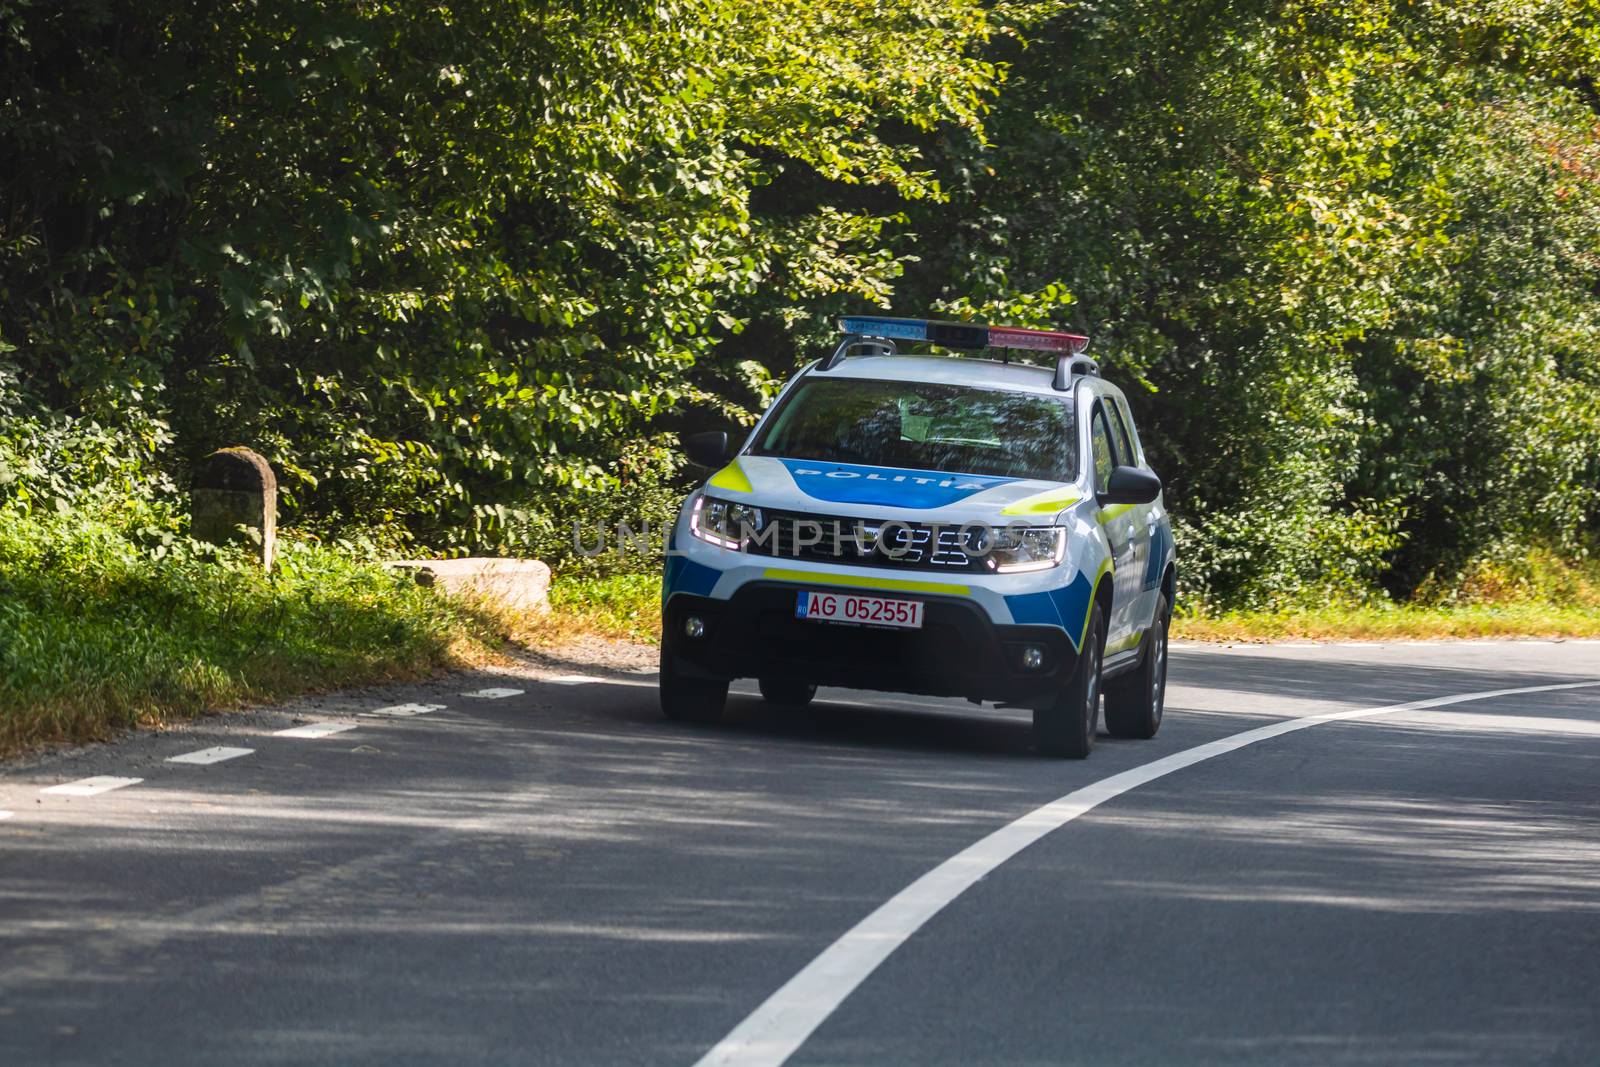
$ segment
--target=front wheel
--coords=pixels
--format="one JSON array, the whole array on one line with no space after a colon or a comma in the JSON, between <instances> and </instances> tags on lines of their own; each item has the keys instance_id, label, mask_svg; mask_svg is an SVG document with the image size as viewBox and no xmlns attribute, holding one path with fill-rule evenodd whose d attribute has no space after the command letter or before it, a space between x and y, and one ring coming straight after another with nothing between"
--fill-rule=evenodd
<instances>
[{"instance_id":1,"label":"front wheel","mask_svg":"<svg viewBox=\"0 0 1600 1067\"><path fill-rule=\"evenodd\" d=\"M1097 604L1092 610L1076 668L1063 687L1046 703L1033 710L1033 732L1038 749L1046 755L1076 759L1086 758L1092 750L1099 716L1100 678L1106 625Z\"/></svg>"},{"instance_id":2,"label":"front wheel","mask_svg":"<svg viewBox=\"0 0 1600 1067\"><path fill-rule=\"evenodd\" d=\"M1158 595L1155 612L1143 661L1138 669L1125 676L1113 679L1105 685L1105 719L1107 730L1113 737L1133 739L1148 739L1155 736L1162 722L1167 665L1170 610L1164 595Z\"/></svg>"},{"instance_id":3,"label":"front wheel","mask_svg":"<svg viewBox=\"0 0 1600 1067\"><path fill-rule=\"evenodd\" d=\"M660 705L665 716L673 721L715 722L721 719L726 703L728 684L726 680L705 679L685 676L678 669L673 656L664 646L661 650L659 682Z\"/></svg>"}]
</instances>

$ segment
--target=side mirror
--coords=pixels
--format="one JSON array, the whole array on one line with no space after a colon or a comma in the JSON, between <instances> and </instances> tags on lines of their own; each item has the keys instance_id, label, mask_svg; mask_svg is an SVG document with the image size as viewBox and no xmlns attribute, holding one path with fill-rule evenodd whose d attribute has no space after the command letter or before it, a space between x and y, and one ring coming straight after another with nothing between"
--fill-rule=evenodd
<instances>
[{"instance_id":1,"label":"side mirror","mask_svg":"<svg viewBox=\"0 0 1600 1067\"><path fill-rule=\"evenodd\" d=\"M1100 505L1123 504L1145 504L1153 502L1162 490L1161 480L1154 474L1137 467L1119 466L1114 468L1109 477L1106 490L1097 495Z\"/></svg>"},{"instance_id":2,"label":"side mirror","mask_svg":"<svg viewBox=\"0 0 1600 1067\"><path fill-rule=\"evenodd\" d=\"M682 439L684 450L690 462L699 466L713 469L725 466L731 458L731 449L728 433L720 431L686 434Z\"/></svg>"}]
</instances>

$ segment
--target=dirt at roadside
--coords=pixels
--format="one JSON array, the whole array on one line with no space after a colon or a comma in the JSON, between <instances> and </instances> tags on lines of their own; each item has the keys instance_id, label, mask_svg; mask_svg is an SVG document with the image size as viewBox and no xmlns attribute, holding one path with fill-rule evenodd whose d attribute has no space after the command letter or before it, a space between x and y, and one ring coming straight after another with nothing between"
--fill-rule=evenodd
<instances>
[{"instance_id":1,"label":"dirt at roadside","mask_svg":"<svg viewBox=\"0 0 1600 1067\"><path fill-rule=\"evenodd\" d=\"M542 670L559 670L596 669L619 673L655 673L659 664L659 654L656 645L592 636L585 636L556 646L519 649L511 657L519 664Z\"/></svg>"}]
</instances>

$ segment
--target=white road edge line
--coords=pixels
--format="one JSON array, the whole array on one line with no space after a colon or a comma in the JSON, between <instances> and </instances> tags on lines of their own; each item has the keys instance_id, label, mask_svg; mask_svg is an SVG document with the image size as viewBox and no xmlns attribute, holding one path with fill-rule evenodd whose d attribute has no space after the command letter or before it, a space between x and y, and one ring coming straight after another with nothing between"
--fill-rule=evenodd
<instances>
[{"instance_id":1,"label":"white road edge line","mask_svg":"<svg viewBox=\"0 0 1600 1067\"><path fill-rule=\"evenodd\" d=\"M598 683L606 680L596 676L575 674L546 677L541 680L549 684L566 685L577 685Z\"/></svg>"},{"instance_id":2,"label":"white road edge line","mask_svg":"<svg viewBox=\"0 0 1600 1067\"><path fill-rule=\"evenodd\" d=\"M1039 839L1117 796L1175 772L1253 744L1316 725L1506 696L1599 686L1599 680L1468 693L1369 709L1323 713L1285 720L1209 742L1102 779L1037 808L987 836L918 878L840 937L742 1021L696 1063L696 1067L779 1067L896 948L971 886Z\"/></svg>"},{"instance_id":3,"label":"white road edge line","mask_svg":"<svg viewBox=\"0 0 1600 1067\"><path fill-rule=\"evenodd\" d=\"M278 737L315 739L358 728L361 724L353 722L318 721L274 732L272 736Z\"/></svg>"},{"instance_id":4,"label":"white road edge line","mask_svg":"<svg viewBox=\"0 0 1600 1067\"><path fill-rule=\"evenodd\" d=\"M360 713L364 716L377 717L408 717L425 714L445 709L446 705L410 703L380 708Z\"/></svg>"},{"instance_id":5,"label":"white road edge line","mask_svg":"<svg viewBox=\"0 0 1600 1067\"><path fill-rule=\"evenodd\" d=\"M482 699L503 699L524 694L525 690L516 688L489 688L461 694L462 697Z\"/></svg>"},{"instance_id":6,"label":"white road edge line","mask_svg":"<svg viewBox=\"0 0 1600 1067\"><path fill-rule=\"evenodd\" d=\"M196 765L208 765L238 758L252 754L255 749L224 746L215 746L166 758L165 762Z\"/></svg>"},{"instance_id":7,"label":"white road edge line","mask_svg":"<svg viewBox=\"0 0 1600 1067\"><path fill-rule=\"evenodd\" d=\"M144 779L138 778L107 776L94 776L45 788L40 791L46 794L76 796L92 796L141 783Z\"/></svg>"},{"instance_id":8,"label":"white road edge line","mask_svg":"<svg viewBox=\"0 0 1600 1067\"><path fill-rule=\"evenodd\" d=\"M0 810L0 822L14 817L15 813L9 810Z\"/></svg>"}]
</instances>

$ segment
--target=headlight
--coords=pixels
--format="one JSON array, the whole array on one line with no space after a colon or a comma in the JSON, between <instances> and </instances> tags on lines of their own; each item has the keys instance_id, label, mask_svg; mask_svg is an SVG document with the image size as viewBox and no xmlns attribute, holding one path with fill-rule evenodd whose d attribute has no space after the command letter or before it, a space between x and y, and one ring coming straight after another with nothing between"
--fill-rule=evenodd
<instances>
[{"instance_id":1,"label":"headlight","mask_svg":"<svg viewBox=\"0 0 1600 1067\"><path fill-rule=\"evenodd\" d=\"M763 524L763 518L759 508L703 495L696 500L691 517L691 529L696 536L720 547L737 550L742 549L748 540L759 533Z\"/></svg>"},{"instance_id":2,"label":"headlight","mask_svg":"<svg viewBox=\"0 0 1600 1067\"><path fill-rule=\"evenodd\" d=\"M984 564L994 573L1013 573L1048 569L1059 565L1065 557L1066 529L1062 527L1031 527L1012 525L995 528L991 531Z\"/></svg>"}]
</instances>

